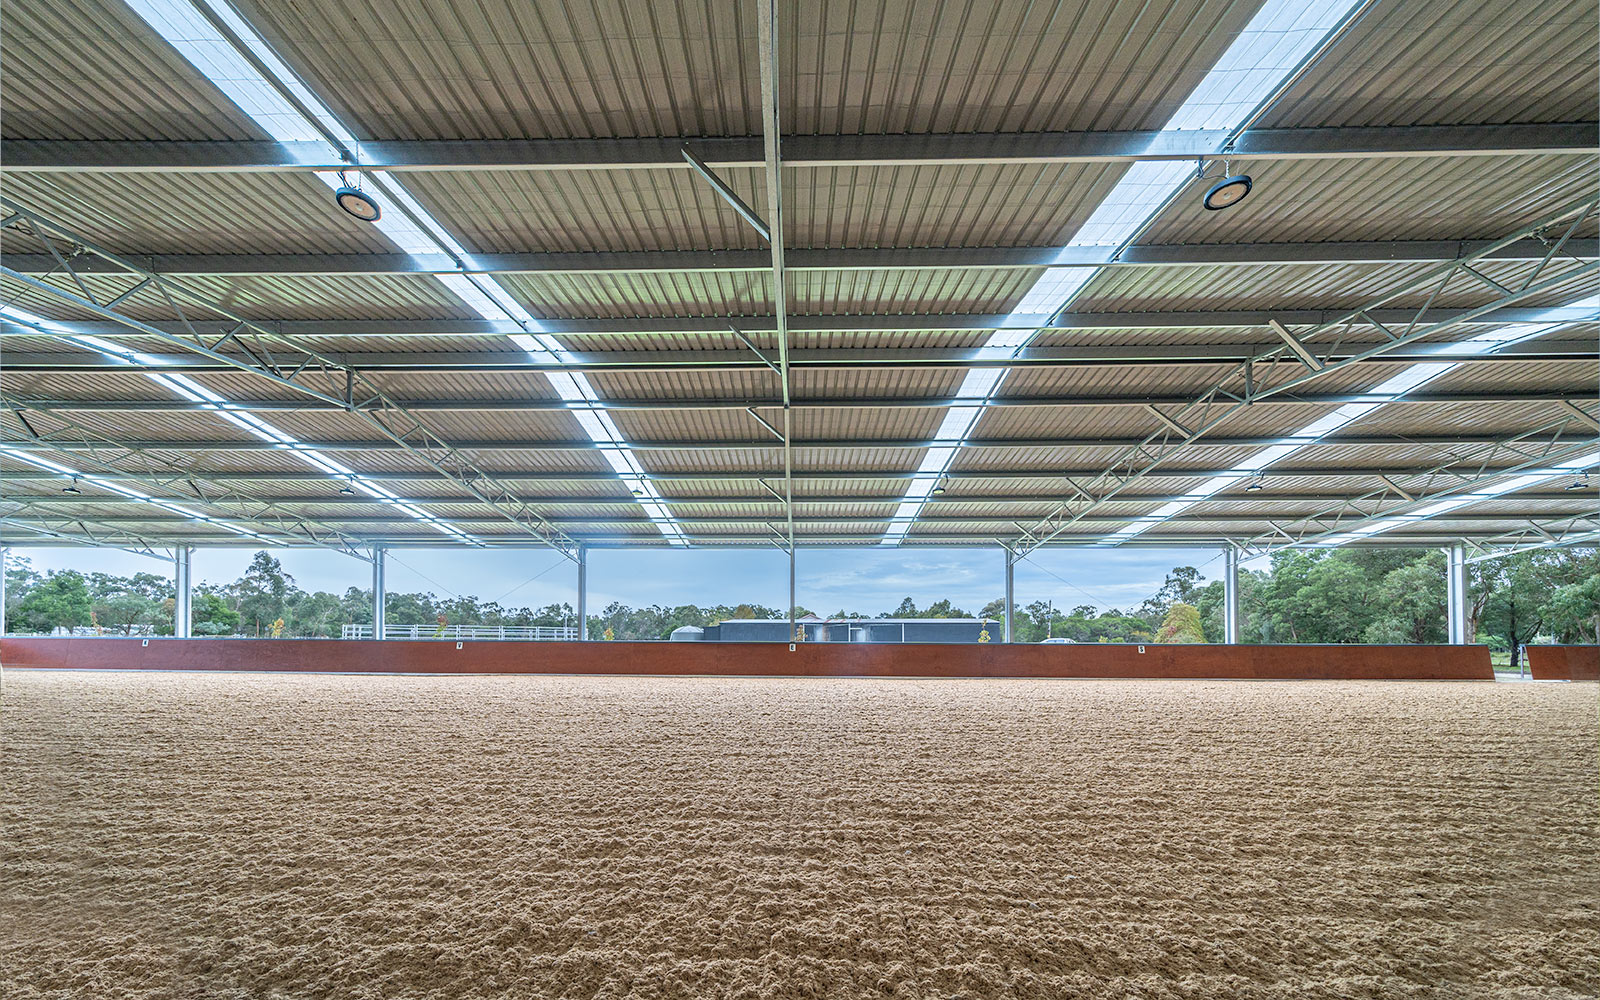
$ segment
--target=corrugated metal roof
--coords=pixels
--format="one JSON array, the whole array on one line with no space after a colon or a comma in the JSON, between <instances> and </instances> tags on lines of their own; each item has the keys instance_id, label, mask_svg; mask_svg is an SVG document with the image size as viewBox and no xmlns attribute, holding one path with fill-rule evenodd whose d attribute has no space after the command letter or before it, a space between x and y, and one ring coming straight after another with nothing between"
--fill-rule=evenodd
<instances>
[{"instance_id":1,"label":"corrugated metal roof","mask_svg":"<svg viewBox=\"0 0 1600 1000\"><path fill-rule=\"evenodd\" d=\"M611 318L763 315L772 311L770 272L674 272L670 273L576 274L529 274L508 276L503 282L536 318Z\"/></svg>"},{"instance_id":2,"label":"corrugated metal roof","mask_svg":"<svg viewBox=\"0 0 1600 1000\"><path fill-rule=\"evenodd\" d=\"M1040 272L1033 269L984 270L964 269L924 269L920 270L831 271L794 272L788 275L791 313L801 315L865 315L973 313L1007 313L1033 285Z\"/></svg>"},{"instance_id":3,"label":"corrugated metal roof","mask_svg":"<svg viewBox=\"0 0 1600 1000\"><path fill-rule=\"evenodd\" d=\"M786 237L789 246L814 248L1048 246L1063 244L1082 224L1126 170L1121 164L989 164L985 165L851 166L785 169Z\"/></svg>"},{"instance_id":4,"label":"corrugated metal roof","mask_svg":"<svg viewBox=\"0 0 1600 1000\"><path fill-rule=\"evenodd\" d=\"M790 108L784 128L799 133L973 132L1011 130L1134 129L1160 127L1188 94L1254 10L1226 0L1169 0L1133 5L1097 0L1080 4L1039 4L1018 0L962 0L930 6L903 0L827 0L788 7L780 24L782 88Z\"/></svg>"},{"instance_id":5,"label":"corrugated metal roof","mask_svg":"<svg viewBox=\"0 0 1600 1000\"><path fill-rule=\"evenodd\" d=\"M697 174L683 170L523 171L407 173L405 185L470 251L483 252L756 249L762 245L755 231ZM728 168L718 172L750 205L765 205L764 172L756 169Z\"/></svg>"},{"instance_id":6,"label":"corrugated metal roof","mask_svg":"<svg viewBox=\"0 0 1600 1000\"><path fill-rule=\"evenodd\" d=\"M1072 305L1085 312L1221 310L1267 310L1284 307L1284 289L1293 289L1295 309L1355 309L1382 297L1386 308L1419 308L1430 301L1438 309L1470 308L1492 302L1501 295L1482 281L1460 272L1441 287L1437 280L1424 285L1422 280L1441 271L1441 263L1413 264L1224 265L1104 268ZM1582 262L1561 258L1541 267L1538 261L1486 261L1474 267L1481 274L1511 288L1521 288L1537 270L1539 281L1550 281L1578 271ZM1551 291L1551 304L1572 300L1574 289ZM1578 275L1573 281L1596 285L1595 277ZM1530 299L1521 304L1541 304Z\"/></svg>"},{"instance_id":7,"label":"corrugated metal roof","mask_svg":"<svg viewBox=\"0 0 1600 1000\"><path fill-rule=\"evenodd\" d=\"M8 171L1 175L5 195L111 251L129 254L239 254L390 253L395 249L378 231L339 210L325 184L305 173L165 173L71 172L41 173ZM7 231L1 244L6 252L44 253L38 240ZM4 117L12 115L7 94Z\"/></svg>"},{"instance_id":8,"label":"corrugated metal roof","mask_svg":"<svg viewBox=\"0 0 1600 1000\"><path fill-rule=\"evenodd\" d=\"M1216 178L1195 181L1141 237L1143 243L1289 242L1346 240L1493 239L1503 237L1593 190L1597 158L1580 154L1507 157L1336 158L1317 160L1251 161L1246 169L1255 180L1251 196L1225 212L1207 212L1201 203L1204 191Z\"/></svg>"},{"instance_id":9,"label":"corrugated metal roof","mask_svg":"<svg viewBox=\"0 0 1600 1000\"><path fill-rule=\"evenodd\" d=\"M720 7L705 0L598 0L582 3L565 0L533 5L494 0L463 4L440 0L404 0L396 5L360 0L335 6L247 0L239 4L246 17L362 137L451 139L545 137L743 135L759 132L760 97L753 20L742 7Z\"/></svg>"},{"instance_id":10,"label":"corrugated metal roof","mask_svg":"<svg viewBox=\"0 0 1600 1000\"><path fill-rule=\"evenodd\" d=\"M1595 114L1596 12L1592 0L1544 0L1534 8L1514 0L1408 0L1380 5L1334 45L1326 57L1275 103L1261 123L1265 127L1288 127L1550 122L1593 120Z\"/></svg>"},{"instance_id":11,"label":"corrugated metal roof","mask_svg":"<svg viewBox=\"0 0 1600 1000\"><path fill-rule=\"evenodd\" d=\"M760 130L754 24L742 11L692 0L453 4L438 0L333 7L249 0L240 8L360 137L400 139L757 135ZM1063 4L828 0L781 7L782 114L788 135L1159 128L1257 6L1222 0ZM1558 0L1531 16L1506 1L1420 3L1379 5L1257 123L1268 127L1564 120L1593 116L1593 6ZM1496 239L1592 189L1600 156L1523 155L1251 161L1255 193L1226 214L1199 210L1199 180L1139 240L1153 244ZM1124 171L1111 164L856 165L785 169L786 245L799 248L1041 247L1067 240ZM260 134L119 3L18 0L6 10L5 136L239 140ZM689 169L417 172L403 177L416 198L473 253L765 250L756 233ZM6 173L5 193L123 254L394 253L378 232L342 215L317 180L301 174ZM635 452L649 471L697 541L747 541L781 522L782 444L742 407L756 402L776 421L779 378L750 359L745 371L596 371L588 379L601 398L723 400L725 408L615 411L616 426L634 442L672 444ZM1306 518L1382 485L1367 469L1393 469L1411 489L1447 489L1407 473L1483 449L1458 441L1513 434L1566 418L1564 405L1538 402L1417 403L1383 408L1345 432L1401 439L1384 445L1318 442L1271 468L1261 495L1229 489L1146 537L1265 533L1273 519ZM990 407L906 543L982 542L1051 512L1070 490L1062 474L1092 476L1161 422L1138 405ZM423 410L419 419L582 536L665 544L599 451L588 448L575 413L559 409ZM84 466L258 477L246 489L289 499L328 519L353 518L356 534L438 541L431 528L347 500L294 456L270 450L214 414L158 410L29 413L36 434L205 444L206 450L70 452ZM944 408L801 408L792 412L799 537L872 536L894 515L924 452L882 442L927 440L940 429ZM505 278L508 291L539 318L706 317L705 333L565 336L571 351L746 350L717 318L770 313L771 275L761 267L730 272L528 273ZM1430 269L1426 264L1119 267L1099 274L1073 306L1076 311L1352 309ZM428 275L187 277L184 284L234 312L265 320L469 319L474 314ZM807 315L1006 313L1040 274L1036 268L792 271L787 311ZM1260 450L1228 440L1281 437L1334 408L1330 403L1247 408L1094 512L1079 535L1146 512ZM1004 396L1198 396L1231 371L1224 363L1019 367L1003 381ZM358 472L421 477L385 483L491 540L525 542L529 536L415 454L383 447L336 454ZM958 392L963 370L889 365L881 368L799 368L790 374L794 399L943 398ZM368 375L395 398L550 401L551 381L536 372L411 371ZM1427 391L1567 390L1594 385L1600 359L1459 364ZM135 373L32 374L3 369L0 386L9 398L154 399L166 390ZM1271 344L1265 328L1053 330L1034 339L1036 346ZM504 336L339 334L302 338L314 350L395 356L513 351ZM938 329L792 334L788 347L799 350L974 349L990 331ZM265 416L302 440L352 443L378 435L363 418L321 406ZM1492 500L1427 532L1516 528L1524 510L1584 511L1583 498ZM161 533L173 522L98 495L56 499L51 481L28 478L49 509L83 511ZM1381 359L1320 375L1309 392L1364 391L1410 365ZM292 391L242 371L194 376L227 399L285 399ZM71 320L95 315L1 280L0 297L16 307ZM720 171L759 213L768 210L763 170ZM1488 302L1488 286L1462 278L1436 297L1443 308ZM85 354L52 339L6 336L4 351ZM1595 290L1586 276L1520 305L1560 304ZM171 309L146 291L122 305L140 319L171 319ZM1482 273L1515 287L1531 265L1498 261ZM129 288L129 278L93 275L85 283L102 298ZM0 431L9 441L28 435L12 411L0 408ZM172 347L132 333L113 339L161 354ZM6 253L38 251L10 231L0 236ZM188 311L207 332L221 320L199 307ZM1561 332L1564 341L1597 335L1593 323ZM777 338L758 333L754 343L773 355ZM27 467L6 455L0 467L13 476Z\"/></svg>"},{"instance_id":12,"label":"corrugated metal roof","mask_svg":"<svg viewBox=\"0 0 1600 1000\"><path fill-rule=\"evenodd\" d=\"M7 4L0 39L0 59L6 66L2 133L6 138L134 140L214 140L262 138L262 131L119 0L32 0Z\"/></svg>"}]
</instances>

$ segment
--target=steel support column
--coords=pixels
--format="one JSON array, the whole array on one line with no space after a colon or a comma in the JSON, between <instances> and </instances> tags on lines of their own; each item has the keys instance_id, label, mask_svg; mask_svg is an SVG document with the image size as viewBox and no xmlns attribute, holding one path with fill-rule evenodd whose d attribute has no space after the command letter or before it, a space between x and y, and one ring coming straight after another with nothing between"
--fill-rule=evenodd
<instances>
[{"instance_id":1,"label":"steel support column","mask_svg":"<svg viewBox=\"0 0 1600 1000\"><path fill-rule=\"evenodd\" d=\"M1014 584L1015 559L1010 549L1005 549L1005 572L1003 640L1006 644L1016 641L1014 622L1015 601Z\"/></svg>"},{"instance_id":2,"label":"steel support column","mask_svg":"<svg viewBox=\"0 0 1600 1000\"><path fill-rule=\"evenodd\" d=\"M1240 640L1239 589L1239 550L1231 545L1225 549L1224 590L1224 644L1238 644Z\"/></svg>"},{"instance_id":3,"label":"steel support column","mask_svg":"<svg viewBox=\"0 0 1600 1000\"><path fill-rule=\"evenodd\" d=\"M7 634L6 598L5 570L9 549L5 547L0 547L0 635Z\"/></svg>"},{"instance_id":4,"label":"steel support column","mask_svg":"<svg viewBox=\"0 0 1600 1000\"><path fill-rule=\"evenodd\" d=\"M791 541L788 549L789 571L789 615L790 641L796 641L796 607L797 603L796 588L796 551Z\"/></svg>"},{"instance_id":5,"label":"steel support column","mask_svg":"<svg viewBox=\"0 0 1600 1000\"><path fill-rule=\"evenodd\" d=\"M1471 638L1467 633L1468 592L1467 587L1465 545L1459 542L1447 547L1447 590L1448 640L1450 644L1467 644Z\"/></svg>"},{"instance_id":6,"label":"steel support column","mask_svg":"<svg viewBox=\"0 0 1600 1000\"><path fill-rule=\"evenodd\" d=\"M580 546L577 550L577 599L576 604L578 624L578 641L587 641L587 549Z\"/></svg>"},{"instance_id":7,"label":"steel support column","mask_svg":"<svg viewBox=\"0 0 1600 1000\"><path fill-rule=\"evenodd\" d=\"M175 600L174 609L174 629L173 634L175 638L192 638L192 562L193 546L180 545L175 548L173 560L174 564Z\"/></svg>"},{"instance_id":8,"label":"steel support column","mask_svg":"<svg viewBox=\"0 0 1600 1000\"><path fill-rule=\"evenodd\" d=\"M371 550L373 614L373 627L372 638L381 640L385 634L386 618L385 551L383 546L374 545Z\"/></svg>"}]
</instances>

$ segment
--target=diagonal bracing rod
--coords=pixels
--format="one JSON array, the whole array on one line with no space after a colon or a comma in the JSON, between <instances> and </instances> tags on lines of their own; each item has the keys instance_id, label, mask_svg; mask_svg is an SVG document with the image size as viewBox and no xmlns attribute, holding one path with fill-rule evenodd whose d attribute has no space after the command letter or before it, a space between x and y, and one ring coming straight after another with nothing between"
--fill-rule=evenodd
<instances>
[{"instance_id":1,"label":"diagonal bracing rod","mask_svg":"<svg viewBox=\"0 0 1600 1000\"><path fill-rule=\"evenodd\" d=\"M578 542L548 522L513 491L435 433L417 417L399 405L357 371L328 356L307 349L272 330L235 315L204 296L166 277L148 272L130 260L100 248L61 225L43 217L8 198L0 197L0 206L29 222L42 240L53 234L116 264L162 292L169 302L186 301L235 325L228 337L243 346L243 336L271 344L293 367L259 359L243 360L216 351L212 346L144 324L110 307L79 297L59 288L0 267L0 273L56 298L86 308L132 330L316 398L342 406L431 469L452 480L509 521L575 561ZM339 387L334 393L320 390L302 381L306 374L320 375ZM44 335L76 342L75 334L52 326L33 327ZM354 398L363 401L361 406L348 405Z\"/></svg>"},{"instance_id":2,"label":"diagonal bracing rod","mask_svg":"<svg viewBox=\"0 0 1600 1000\"><path fill-rule=\"evenodd\" d=\"M1335 361L1324 359L1321 366L1306 372L1295 357L1297 373L1273 381L1273 371L1289 350L1287 345L1245 360L1184 407L1167 417L1192 430L1181 435L1168 425L1125 448L1089 483L1087 499L1066 501L1016 542L1023 555L1062 533L1076 521L1100 507L1260 399L1286 392L1330 373L1385 354L1534 295L1546 293L1600 269L1600 262L1585 262L1559 275L1509 291L1489 303L1436 322L1424 323L1432 299L1417 310L1403 334ZM1465 268L1501 247L1542 232L1554 226L1594 216L1600 199L1589 195L1500 240L1480 248L1477 253L1423 273L1366 306L1345 313L1297 337L1303 343L1320 334L1362 322L1364 314L1420 288L1442 287ZM1242 388L1229 388L1251 374Z\"/></svg>"}]
</instances>

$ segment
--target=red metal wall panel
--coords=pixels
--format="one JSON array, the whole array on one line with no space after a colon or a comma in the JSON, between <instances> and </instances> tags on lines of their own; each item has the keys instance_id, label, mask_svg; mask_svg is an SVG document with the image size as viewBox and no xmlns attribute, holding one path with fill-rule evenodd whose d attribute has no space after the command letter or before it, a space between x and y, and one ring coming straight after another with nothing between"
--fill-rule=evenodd
<instances>
[{"instance_id":1,"label":"red metal wall panel","mask_svg":"<svg viewBox=\"0 0 1600 1000\"><path fill-rule=\"evenodd\" d=\"M8 637L0 641L0 663L14 667L432 673L535 673L676 675L1353 679L1493 679L1488 650L1485 646L1323 646L924 644L799 643L793 651L783 643L629 642L471 642L403 641L164 639Z\"/></svg>"},{"instance_id":2,"label":"red metal wall panel","mask_svg":"<svg viewBox=\"0 0 1600 1000\"><path fill-rule=\"evenodd\" d=\"M1531 675L1538 680L1570 680L1593 681L1600 680L1600 646L1588 645L1584 646L1529 646L1525 648Z\"/></svg>"}]
</instances>

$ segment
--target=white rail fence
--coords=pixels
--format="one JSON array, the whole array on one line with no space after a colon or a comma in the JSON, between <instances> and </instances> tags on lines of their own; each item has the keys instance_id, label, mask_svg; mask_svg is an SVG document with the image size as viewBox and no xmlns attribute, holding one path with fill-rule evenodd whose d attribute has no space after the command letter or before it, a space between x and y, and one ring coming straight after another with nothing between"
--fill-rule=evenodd
<instances>
[{"instance_id":1,"label":"white rail fence","mask_svg":"<svg viewBox=\"0 0 1600 1000\"><path fill-rule=\"evenodd\" d=\"M442 629L437 625L417 625L385 624L383 639L389 640L457 640L494 641L503 640L526 641L576 641L579 637L577 626L503 626L457 625L446 626ZM369 624L344 624L342 630L341 639L369 639L373 637L373 627Z\"/></svg>"}]
</instances>

